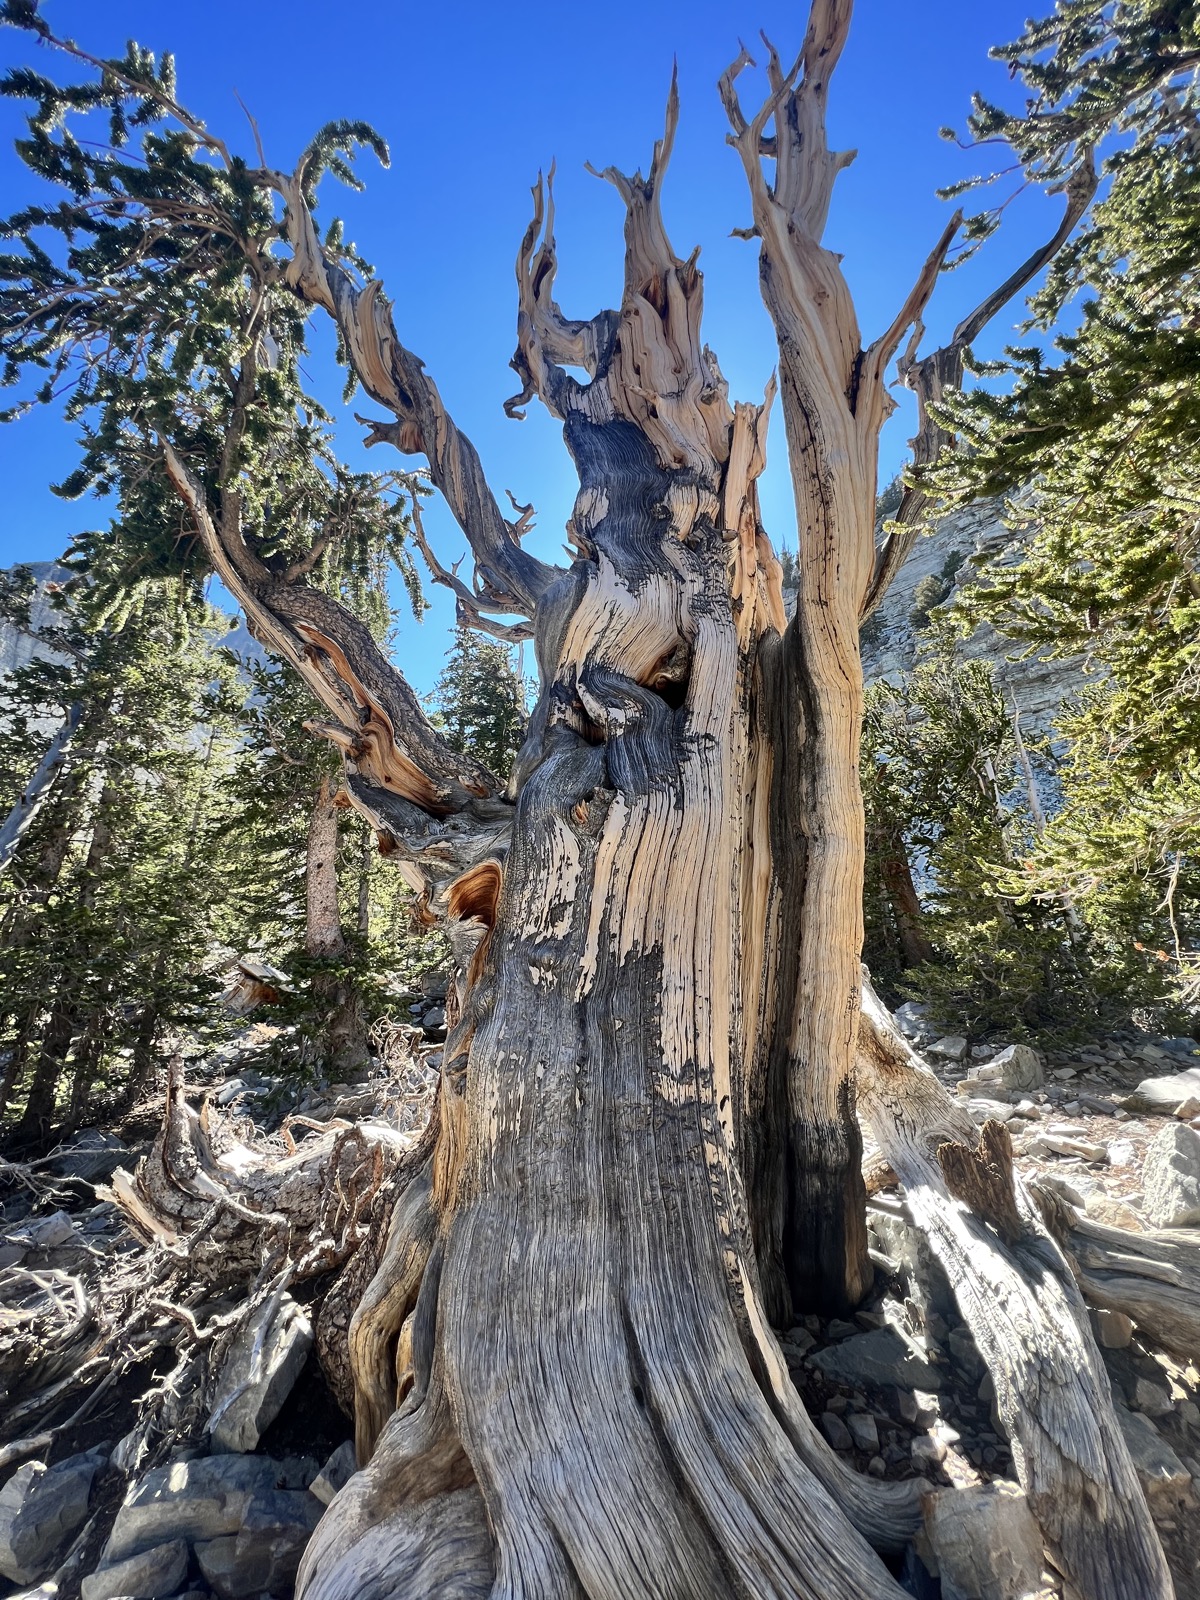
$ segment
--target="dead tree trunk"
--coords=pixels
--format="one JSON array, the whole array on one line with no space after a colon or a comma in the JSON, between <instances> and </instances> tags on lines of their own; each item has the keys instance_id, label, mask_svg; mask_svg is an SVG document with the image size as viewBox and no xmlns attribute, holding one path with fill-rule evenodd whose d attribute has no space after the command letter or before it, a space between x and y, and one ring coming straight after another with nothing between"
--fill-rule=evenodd
<instances>
[{"instance_id":1,"label":"dead tree trunk","mask_svg":"<svg viewBox=\"0 0 1200 1600\"><path fill-rule=\"evenodd\" d=\"M344 960L347 948L340 913L337 858L338 844L338 814L331 780L323 777L314 798L307 837L305 871L306 893L306 954L315 961L335 964L335 970L315 971L311 979L312 993L325 1011L329 1069L336 1075L354 1074L370 1059L361 999L352 981L336 970L336 964Z\"/></svg>"},{"instance_id":2,"label":"dead tree trunk","mask_svg":"<svg viewBox=\"0 0 1200 1600\"><path fill-rule=\"evenodd\" d=\"M750 186L764 297L779 335L780 385L798 517L800 590L795 620L785 623L778 564L760 524L755 480L763 468L767 404L734 404L700 332L702 278L667 240L659 203L678 112L674 86L648 176L605 172L626 206L622 304L583 323L556 306L553 206L541 182L520 254L516 408L536 397L560 420L581 484L568 530L576 559L563 571L527 556L420 360L403 346L378 280L362 285L320 241L306 202L305 170L268 177L286 203L287 284L330 314L364 389L387 414L369 437L422 455L475 552L475 588L439 570L468 612L520 614L535 637L541 690L507 803L490 773L447 748L363 627L327 596L269 572L241 538L234 450L210 499L168 445L167 468L217 572L245 606L255 631L302 674L335 718L321 729L345 754L347 790L411 880L449 911L461 962L435 1121L348 1330L361 1469L321 1522L299 1575L302 1600L445 1595L883 1600L901 1593L874 1551L902 1545L917 1517L912 1493L847 1471L815 1433L790 1383L768 1316L855 1303L869 1280L855 1069L860 1023L864 822L857 770L863 701L858 626L895 564L897 546L873 548L878 431L890 406L884 376L932 290L955 227L948 228L887 331L864 349L839 260L820 243L835 176L849 158L827 150L824 103L849 24L850 0L815 0L801 56L788 73L771 52L769 98L748 120L734 92L743 54L721 87ZM1100 1417L1109 1474L1064 1476L1066 1495L1085 1498L1093 1481L1131 1495L1108 1543L1085 1551L1072 1575L1089 1600L1163 1600L1171 1593L1119 1434ZM1079 1391L1104 1414L1090 1333L1061 1311L1089 1368ZM1088 1519L1072 1503L1060 1521L1069 1562ZM255 355L251 337L238 402L253 403Z\"/></svg>"}]
</instances>

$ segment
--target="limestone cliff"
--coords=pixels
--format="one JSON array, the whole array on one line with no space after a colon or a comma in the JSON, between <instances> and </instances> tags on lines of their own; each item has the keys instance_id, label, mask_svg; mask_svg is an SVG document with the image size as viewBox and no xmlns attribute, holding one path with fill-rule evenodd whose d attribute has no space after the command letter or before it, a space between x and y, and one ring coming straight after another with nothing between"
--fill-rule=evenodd
<instances>
[{"instance_id":1,"label":"limestone cliff","mask_svg":"<svg viewBox=\"0 0 1200 1600\"><path fill-rule=\"evenodd\" d=\"M915 664L918 636L913 620L916 591L924 579L953 573L943 604L948 604L963 584L971 582L976 569L973 558L1002 559L1016 548L1013 533L1000 521L1000 509L996 502L981 502L942 519L931 533L920 537L877 612L864 629L862 644L865 676L869 683L883 679L897 683ZM1050 734L1059 706L1082 688L1086 680L1082 658L1049 659L1042 653L1024 656L1025 646L999 635L990 625L983 625L956 647L961 659L986 659L993 663L1007 702L1019 707L1025 733ZM795 594L784 590L790 614Z\"/></svg>"}]
</instances>

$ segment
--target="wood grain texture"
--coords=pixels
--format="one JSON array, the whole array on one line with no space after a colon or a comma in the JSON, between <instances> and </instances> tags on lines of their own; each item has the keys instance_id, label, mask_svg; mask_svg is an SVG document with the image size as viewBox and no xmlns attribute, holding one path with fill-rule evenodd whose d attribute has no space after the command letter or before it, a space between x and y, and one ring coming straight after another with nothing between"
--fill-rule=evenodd
<instances>
[{"instance_id":1,"label":"wood grain texture","mask_svg":"<svg viewBox=\"0 0 1200 1600\"><path fill-rule=\"evenodd\" d=\"M993 1378L998 1412L1009 1438L1017 1474L1057 1564L1085 1600L1165 1600L1175 1595L1170 1574L1116 1417L1109 1382L1071 1271L1022 1185L1016 1178L998 1230L950 1193L938 1155L948 1144L976 1153L978 1133L966 1111L952 1099L899 1033L869 984L865 982L859 1065L859 1109L867 1130L903 1187L910 1214L945 1271L960 1311ZM1019 1236L1004 1238L1012 1223L1020 1224Z\"/></svg>"},{"instance_id":2,"label":"wood grain texture","mask_svg":"<svg viewBox=\"0 0 1200 1600\"><path fill-rule=\"evenodd\" d=\"M1049 1229L1062 1248L1087 1303L1127 1314L1150 1340L1184 1363L1193 1362L1200 1347L1200 1230L1176 1228L1135 1233L1102 1224L1082 1214L1044 1186L1034 1184L1031 1192Z\"/></svg>"},{"instance_id":3,"label":"wood grain texture","mask_svg":"<svg viewBox=\"0 0 1200 1600\"><path fill-rule=\"evenodd\" d=\"M647 177L611 174L629 209L623 305L593 326L595 378L582 384L555 361L584 337L546 309L546 258L523 245L524 270L540 278L543 305L530 286L522 328L527 371L556 407L581 481L572 524L581 559L541 595L535 618L543 690L520 761L512 841L486 895L475 872L449 892L452 906L488 927L444 1055L436 1236L412 1307L413 1251L425 1248L425 1202L401 1205L360 1325L366 1394L382 1394L384 1342L368 1328L411 1321L411 1385L380 1435L365 1478L379 1490L334 1502L305 1560L303 1596L338 1594L354 1549L385 1523L411 1516L384 1487L411 1470L395 1456L396 1440L421 1463L443 1448L442 1398L487 1513L498 1595L875 1597L899 1593L864 1534L896 1549L916 1524L914 1493L859 1479L838 1464L799 1406L762 1307L737 1150L745 1101L741 1001L748 982L741 928L765 912L762 880L745 862L750 837L769 850L763 807L745 809L767 746L752 735L759 641L781 621L778 569L760 533L753 482L763 463L759 407L733 413L699 339L699 273L669 249L656 193L669 150L669 130ZM681 362L705 378L675 407L653 399L679 389ZM397 1571L391 1594L426 1593Z\"/></svg>"}]
</instances>

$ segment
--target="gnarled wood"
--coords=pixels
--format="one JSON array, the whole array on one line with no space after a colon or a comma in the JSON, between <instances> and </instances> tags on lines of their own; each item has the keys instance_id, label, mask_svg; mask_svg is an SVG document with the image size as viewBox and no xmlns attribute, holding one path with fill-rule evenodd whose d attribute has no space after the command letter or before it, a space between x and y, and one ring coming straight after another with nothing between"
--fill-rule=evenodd
<instances>
[{"instance_id":1,"label":"gnarled wood","mask_svg":"<svg viewBox=\"0 0 1200 1600\"><path fill-rule=\"evenodd\" d=\"M919 356L919 342L925 330L918 315L913 321L913 336L900 364L900 376L917 398L918 432L910 441L914 469L931 466L946 448L953 448L954 438L937 420L933 412L947 391L961 387L966 354L972 343L1001 309L1020 293L1057 254L1087 210L1099 183L1091 150L1083 153L1065 188L1066 202L1062 219L1050 239L1033 251L1003 283L987 295L956 327L947 344L924 356ZM861 617L864 621L879 605L919 535L929 510L929 494L922 481L906 483L900 505L875 553L871 578L862 603Z\"/></svg>"},{"instance_id":2,"label":"gnarled wood","mask_svg":"<svg viewBox=\"0 0 1200 1600\"><path fill-rule=\"evenodd\" d=\"M1194 1362L1200 1349L1200 1231L1173 1229L1135 1233L1105 1225L1079 1212L1043 1185L1034 1183L1030 1189L1048 1227L1065 1254L1085 1299L1092 1305L1121 1312L1130 1317L1147 1338L1183 1363Z\"/></svg>"},{"instance_id":3,"label":"gnarled wood","mask_svg":"<svg viewBox=\"0 0 1200 1600\"><path fill-rule=\"evenodd\" d=\"M528 297L525 366L560 415L581 478L572 531L586 558L540 599L537 642L544 689L518 771L517 819L502 875L470 874L450 890L450 903L485 928L459 1022L446 1041L439 1149L427 1203L403 1205L359 1327L367 1442L391 1381L403 1395L355 1495L336 1500L311 1545L300 1584L305 1599L344 1592L358 1550L413 1538L417 1479L449 1506L468 1464L488 1510L496 1581L506 1592L601 1596L759 1595L873 1597L899 1592L854 1524L894 1549L915 1523L914 1493L849 1479L802 1413L761 1309L737 1153L743 1096L738 1010L743 983L739 928L744 893L742 803L755 753L749 713L758 640L780 620L777 566L760 540L753 486L763 455L757 408L735 415L699 338L700 274L670 250L658 209L675 101L648 177L609 174L628 206L623 304L593 325L608 342L587 384L558 368L567 334ZM425 1594L409 1571L395 1570L387 1594Z\"/></svg>"},{"instance_id":4,"label":"gnarled wood","mask_svg":"<svg viewBox=\"0 0 1200 1600\"><path fill-rule=\"evenodd\" d=\"M859 1114L884 1159L904 1187L909 1212L942 1266L995 1387L997 1409L1011 1443L1017 1473L1056 1562L1085 1600L1171 1600L1173 1585L1113 1408L1109 1382L1071 1272L1012 1169L1007 1141L996 1133L977 1146L976 1128L898 1032L868 983L864 980L859 1063ZM947 1179L996 1218L997 1227L956 1198Z\"/></svg>"}]
</instances>

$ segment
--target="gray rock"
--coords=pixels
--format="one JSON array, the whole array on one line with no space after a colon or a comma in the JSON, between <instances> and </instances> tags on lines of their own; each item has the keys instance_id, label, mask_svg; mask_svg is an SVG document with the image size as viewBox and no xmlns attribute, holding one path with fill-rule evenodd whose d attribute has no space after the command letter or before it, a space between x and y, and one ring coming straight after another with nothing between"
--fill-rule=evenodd
<instances>
[{"instance_id":1,"label":"gray rock","mask_svg":"<svg viewBox=\"0 0 1200 1600\"><path fill-rule=\"evenodd\" d=\"M1188 1099L1200 1096L1200 1066L1165 1075L1147 1078L1138 1084L1137 1088L1121 1102L1125 1109L1136 1112L1173 1116Z\"/></svg>"},{"instance_id":2,"label":"gray rock","mask_svg":"<svg viewBox=\"0 0 1200 1600\"><path fill-rule=\"evenodd\" d=\"M868 1225L872 1241L882 1254L894 1262L905 1280L907 1292L926 1317L933 1313L949 1317L957 1314L957 1304L943 1268L931 1251L923 1232L915 1228L901 1216L872 1208L868 1215Z\"/></svg>"},{"instance_id":3,"label":"gray rock","mask_svg":"<svg viewBox=\"0 0 1200 1600\"><path fill-rule=\"evenodd\" d=\"M96 1129L86 1129L74 1136L59 1150L55 1152L49 1167L60 1176L94 1184L110 1177L119 1165L128 1161L130 1149L113 1134Z\"/></svg>"},{"instance_id":4,"label":"gray rock","mask_svg":"<svg viewBox=\"0 0 1200 1600\"><path fill-rule=\"evenodd\" d=\"M972 1119L979 1124L992 1120L1008 1123L1017 1113L1009 1103L985 1098L969 1098L967 1104L967 1110Z\"/></svg>"},{"instance_id":5,"label":"gray rock","mask_svg":"<svg viewBox=\"0 0 1200 1600\"><path fill-rule=\"evenodd\" d=\"M1093 1314L1098 1343L1105 1349L1127 1349L1132 1342L1133 1322L1127 1315L1118 1311L1099 1307Z\"/></svg>"},{"instance_id":6,"label":"gray rock","mask_svg":"<svg viewBox=\"0 0 1200 1600\"><path fill-rule=\"evenodd\" d=\"M1174 1408L1169 1391L1162 1385L1144 1377L1137 1377L1134 1387L1134 1401L1137 1411L1149 1417L1162 1417L1171 1414Z\"/></svg>"},{"instance_id":7,"label":"gray rock","mask_svg":"<svg viewBox=\"0 0 1200 1600\"><path fill-rule=\"evenodd\" d=\"M938 1039L927 1047L927 1054L956 1063L962 1061L967 1052L967 1041L964 1037L956 1035L950 1035Z\"/></svg>"},{"instance_id":8,"label":"gray rock","mask_svg":"<svg viewBox=\"0 0 1200 1600\"><path fill-rule=\"evenodd\" d=\"M269 1298L241 1329L228 1354L221 1375L208 1425L215 1446L224 1451L251 1452L281 1409L307 1359L313 1340L312 1326L304 1310L287 1294L277 1302Z\"/></svg>"},{"instance_id":9,"label":"gray rock","mask_svg":"<svg viewBox=\"0 0 1200 1600\"><path fill-rule=\"evenodd\" d=\"M87 1518L92 1481L105 1456L99 1450L71 1457L51 1468L36 1461L21 1465L0 1491L0 1573L21 1586L34 1583L48 1572L61 1545Z\"/></svg>"},{"instance_id":10,"label":"gray rock","mask_svg":"<svg viewBox=\"0 0 1200 1600\"><path fill-rule=\"evenodd\" d=\"M850 1384L891 1385L909 1389L937 1390L940 1386L941 1376L892 1326L857 1334L836 1345L817 1352L808 1359L828 1377Z\"/></svg>"},{"instance_id":11,"label":"gray rock","mask_svg":"<svg viewBox=\"0 0 1200 1600\"><path fill-rule=\"evenodd\" d=\"M1106 1163L1108 1155L1107 1146L1073 1136L1044 1131L1037 1134L1026 1146L1027 1153L1035 1155L1051 1154L1078 1159L1091 1163Z\"/></svg>"},{"instance_id":12,"label":"gray rock","mask_svg":"<svg viewBox=\"0 0 1200 1600\"><path fill-rule=\"evenodd\" d=\"M856 1448L862 1451L873 1453L879 1449L878 1429L874 1417L868 1413L848 1413L845 1422Z\"/></svg>"},{"instance_id":13,"label":"gray rock","mask_svg":"<svg viewBox=\"0 0 1200 1600\"><path fill-rule=\"evenodd\" d=\"M1088 1216L1107 1225L1122 1228L1132 1232L1145 1232L1145 1221L1129 1204L1108 1195L1103 1189L1096 1188L1085 1195L1085 1209Z\"/></svg>"},{"instance_id":14,"label":"gray rock","mask_svg":"<svg viewBox=\"0 0 1200 1600\"><path fill-rule=\"evenodd\" d=\"M45 1217L30 1220L10 1235L13 1241L30 1249L42 1251L60 1248L67 1244L79 1242L74 1222L66 1212L59 1210Z\"/></svg>"},{"instance_id":15,"label":"gray rock","mask_svg":"<svg viewBox=\"0 0 1200 1600\"><path fill-rule=\"evenodd\" d=\"M813 1348L816 1342L815 1337L800 1325L789 1330L781 1339L781 1348L789 1364L796 1364L803 1360L804 1356Z\"/></svg>"},{"instance_id":16,"label":"gray rock","mask_svg":"<svg viewBox=\"0 0 1200 1600\"><path fill-rule=\"evenodd\" d=\"M1184 1227L1200 1224L1200 1133L1186 1124L1175 1123L1162 1128L1150 1143L1143 1172L1146 1213L1156 1227Z\"/></svg>"},{"instance_id":17,"label":"gray rock","mask_svg":"<svg viewBox=\"0 0 1200 1600\"><path fill-rule=\"evenodd\" d=\"M853 1448L853 1439L845 1420L831 1411L826 1411L819 1417L819 1425L831 1447L836 1451L847 1451Z\"/></svg>"},{"instance_id":18,"label":"gray rock","mask_svg":"<svg viewBox=\"0 0 1200 1600\"><path fill-rule=\"evenodd\" d=\"M1026 1091L1041 1087L1045 1080L1043 1059L1037 1050L1025 1044L1014 1044L997 1054L991 1061L970 1069L967 1075L968 1083L985 1083L1011 1090Z\"/></svg>"},{"instance_id":19,"label":"gray rock","mask_svg":"<svg viewBox=\"0 0 1200 1600\"><path fill-rule=\"evenodd\" d=\"M1071 1205L1084 1210L1086 1203L1086 1191L1080 1186L1073 1184L1060 1174L1051 1172L1039 1175L1038 1181L1053 1192L1059 1195ZM1030 1141L1026 1149L1031 1150L1036 1141Z\"/></svg>"},{"instance_id":20,"label":"gray rock","mask_svg":"<svg viewBox=\"0 0 1200 1600\"><path fill-rule=\"evenodd\" d=\"M277 1491L252 1504L237 1534L196 1544L195 1552L202 1573L221 1600L241 1600L264 1594L289 1596L303 1551L323 1512L320 1502L307 1491Z\"/></svg>"},{"instance_id":21,"label":"gray rock","mask_svg":"<svg viewBox=\"0 0 1200 1600\"><path fill-rule=\"evenodd\" d=\"M918 1041L931 1035L934 1030L929 1020L929 1008L926 1004L908 1001L900 1005L894 1013L894 1019L898 1029L908 1039Z\"/></svg>"},{"instance_id":22,"label":"gray rock","mask_svg":"<svg viewBox=\"0 0 1200 1600\"><path fill-rule=\"evenodd\" d=\"M1158 1042L1160 1046L1168 1056L1179 1058L1192 1063L1200 1052L1200 1046L1195 1038L1182 1036L1170 1038L1161 1038Z\"/></svg>"},{"instance_id":23,"label":"gray rock","mask_svg":"<svg viewBox=\"0 0 1200 1600\"><path fill-rule=\"evenodd\" d=\"M330 1456L317 1476L310 1485L310 1491L323 1505L328 1505L346 1484L357 1469L356 1453L353 1441L347 1440Z\"/></svg>"},{"instance_id":24,"label":"gray rock","mask_svg":"<svg viewBox=\"0 0 1200 1600\"><path fill-rule=\"evenodd\" d=\"M1191 1475L1185 1465L1161 1436L1148 1418L1117 1404L1115 1408L1123 1436L1144 1491L1151 1502L1175 1499L1190 1488Z\"/></svg>"},{"instance_id":25,"label":"gray rock","mask_svg":"<svg viewBox=\"0 0 1200 1600\"><path fill-rule=\"evenodd\" d=\"M938 1413L938 1403L936 1395L919 1390L897 1389L895 1396L896 1413L906 1422L922 1427L928 1427L936 1420Z\"/></svg>"},{"instance_id":26,"label":"gray rock","mask_svg":"<svg viewBox=\"0 0 1200 1600\"><path fill-rule=\"evenodd\" d=\"M918 1472L929 1473L945 1459L946 1447L942 1441L930 1435L917 1435L911 1442L911 1462Z\"/></svg>"},{"instance_id":27,"label":"gray rock","mask_svg":"<svg viewBox=\"0 0 1200 1600\"><path fill-rule=\"evenodd\" d=\"M83 1578L81 1586L81 1600L116 1600L120 1597L129 1597L133 1600L160 1600L175 1593L183 1584L186 1578L189 1558L187 1544L180 1538L136 1554L119 1563L103 1568Z\"/></svg>"},{"instance_id":28,"label":"gray rock","mask_svg":"<svg viewBox=\"0 0 1200 1600\"><path fill-rule=\"evenodd\" d=\"M432 1031L444 1027L446 1019L444 1007L438 1006L425 1012L422 1020L424 1029Z\"/></svg>"},{"instance_id":29,"label":"gray rock","mask_svg":"<svg viewBox=\"0 0 1200 1600\"><path fill-rule=\"evenodd\" d=\"M270 1458L234 1454L204 1457L191 1461L174 1463L149 1471L129 1489L116 1517L102 1561L109 1566L134 1554L178 1538L190 1542L238 1533L255 1498L274 1493L278 1469Z\"/></svg>"},{"instance_id":30,"label":"gray rock","mask_svg":"<svg viewBox=\"0 0 1200 1600\"><path fill-rule=\"evenodd\" d=\"M925 1498L925 1530L916 1547L929 1567L940 1577L943 1600L1022 1600L1040 1588L1043 1552L1040 1532L1021 1488L1008 1480L999 1480L990 1484L940 1490Z\"/></svg>"}]
</instances>

